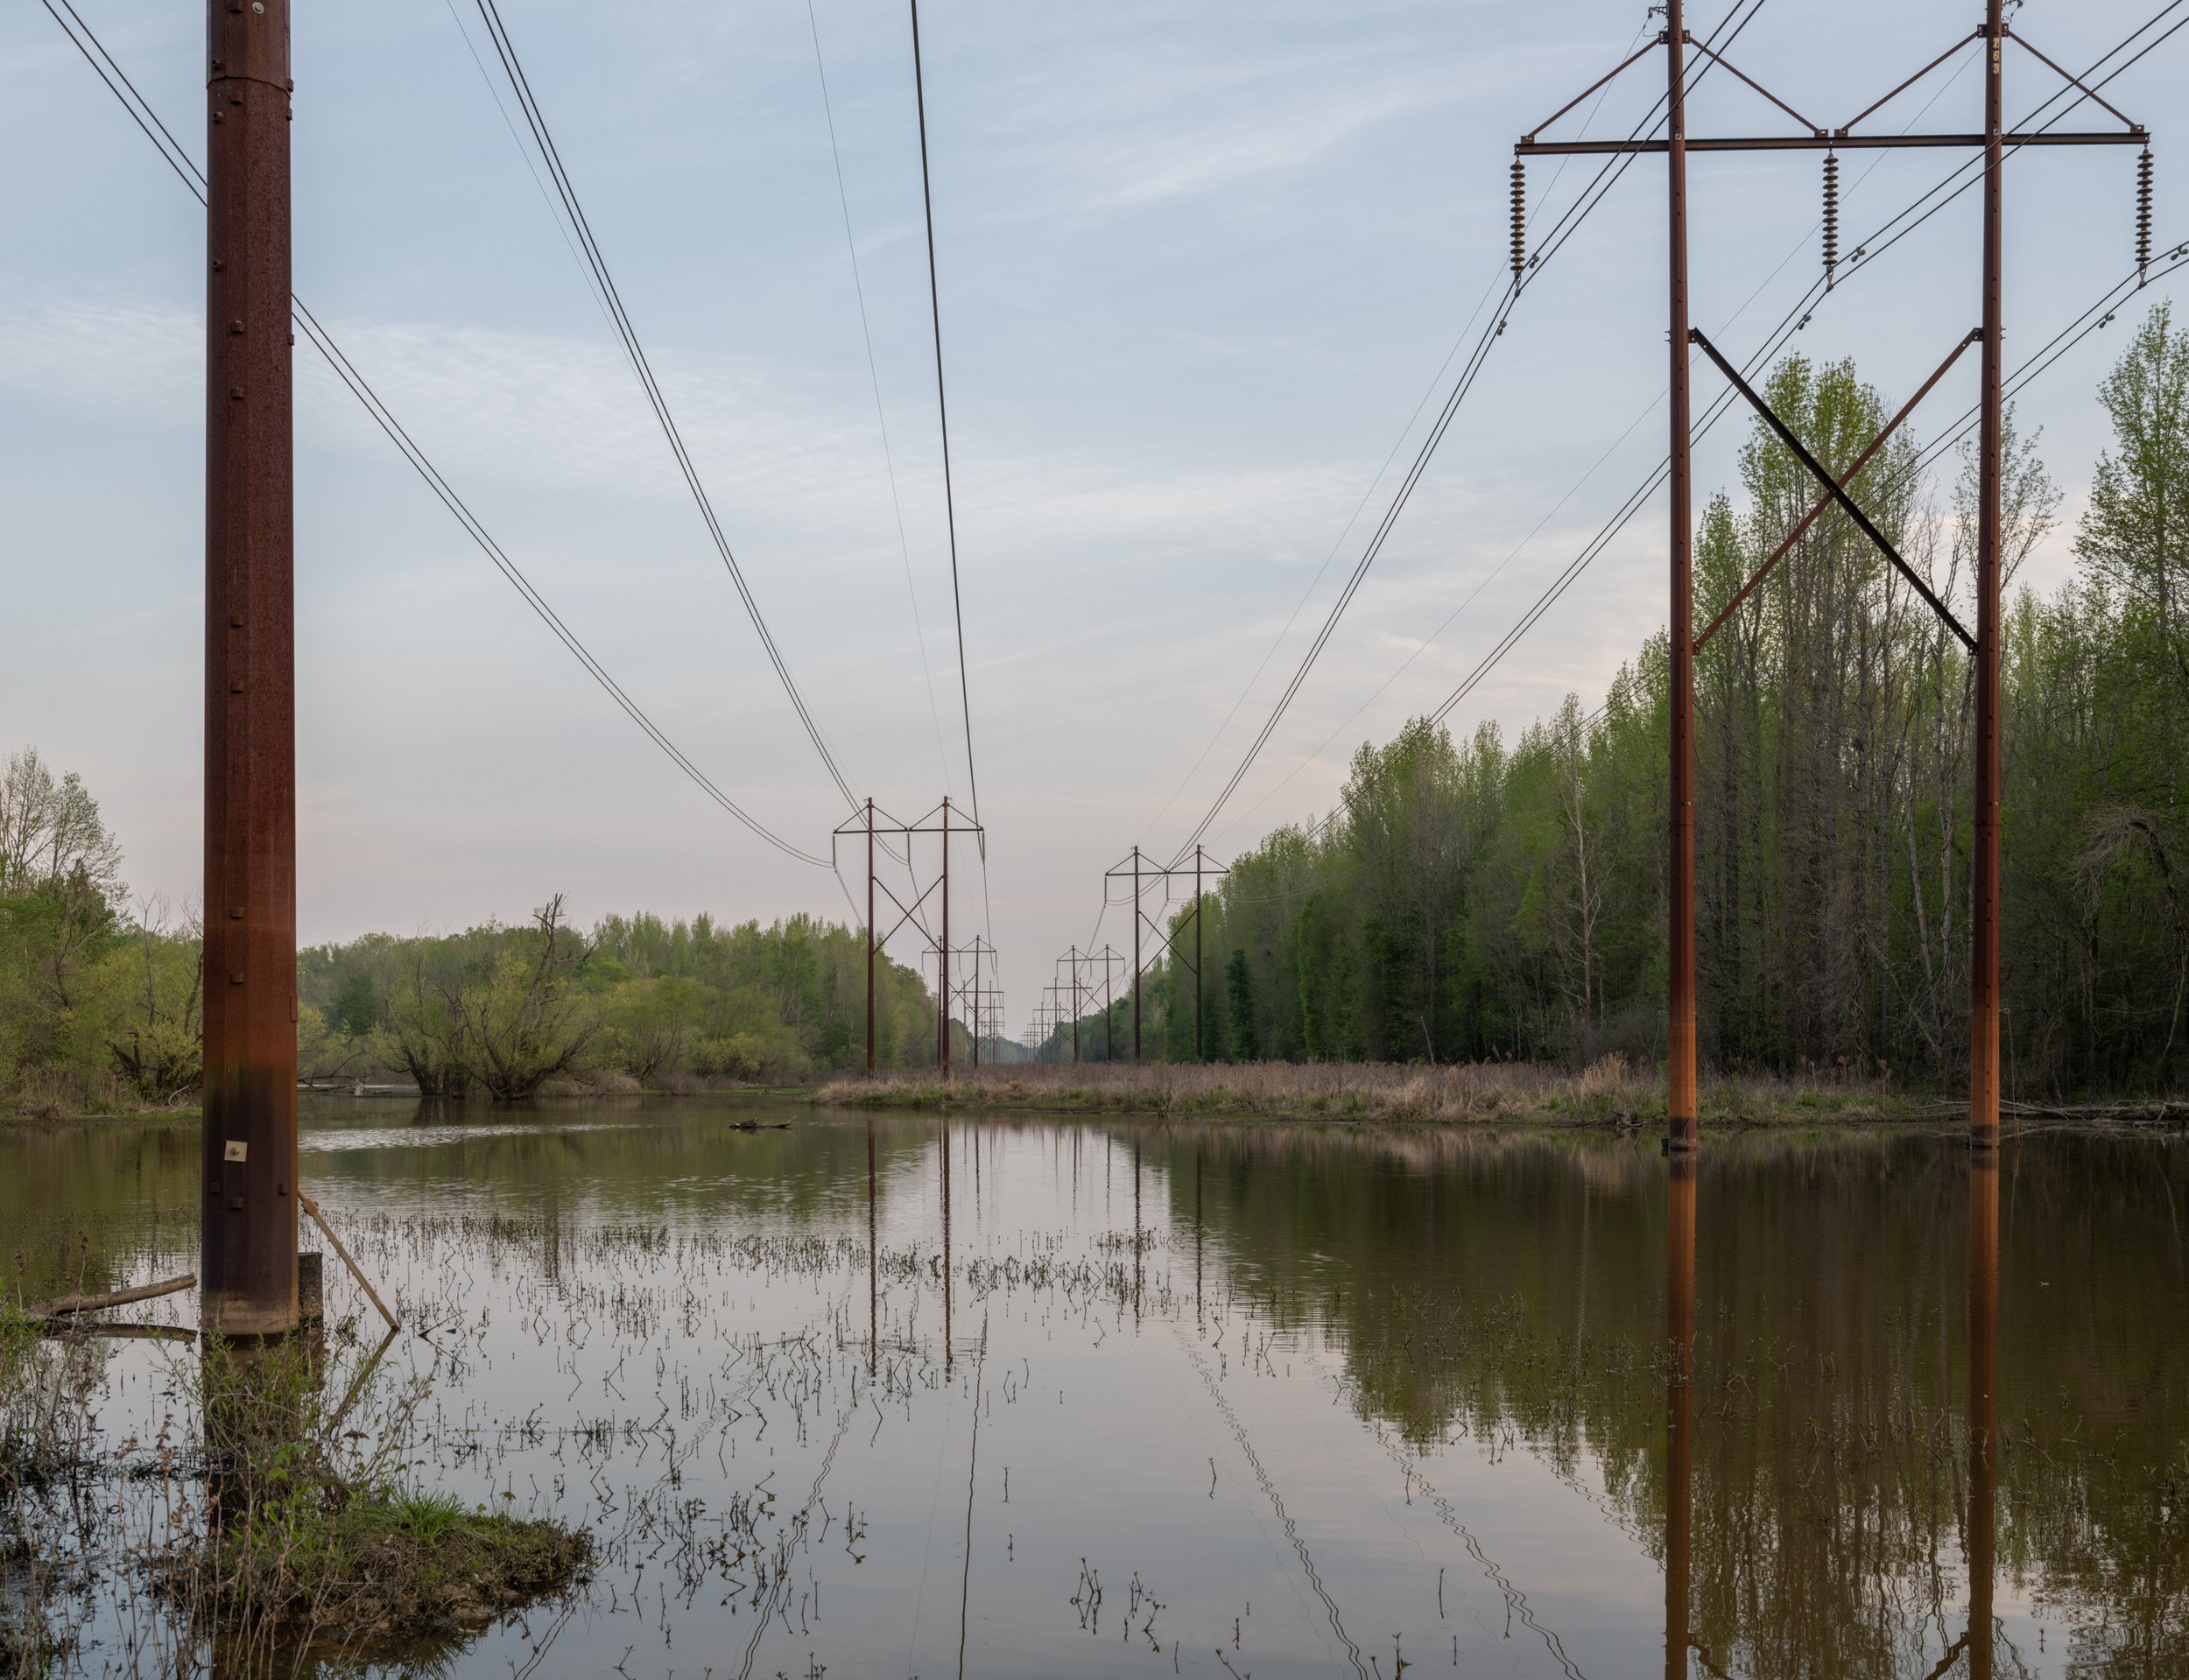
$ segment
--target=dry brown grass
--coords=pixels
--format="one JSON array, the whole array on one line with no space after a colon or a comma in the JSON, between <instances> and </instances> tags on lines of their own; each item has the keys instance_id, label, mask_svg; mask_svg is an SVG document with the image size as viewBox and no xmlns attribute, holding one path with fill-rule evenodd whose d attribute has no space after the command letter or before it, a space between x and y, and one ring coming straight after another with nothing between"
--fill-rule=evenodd
<instances>
[{"instance_id":1,"label":"dry brown grass","mask_svg":"<svg viewBox=\"0 0 2189 1680\"><path fill-rule=\"evenodd\" d=\"M1230 1065L1024 1064L959 1069L947 1087L929 1068L831 1081L814 1094L820 1104L859 1107L958 1107L1181 1115L1200 1114L1444 1123L1639 1123L1665 1114L1662 1072L1611 1054L1577 1072L1540 1063L1491 1062L1442 1066L1390 1064L1263 1063ZM1919 1106L1881 1080L1821 1076L1807 1079L1746 1076L1705 1079L1702 1105L1707 1117L1763 1123L1911 1118Z\"/></svg>"}]
</instances>

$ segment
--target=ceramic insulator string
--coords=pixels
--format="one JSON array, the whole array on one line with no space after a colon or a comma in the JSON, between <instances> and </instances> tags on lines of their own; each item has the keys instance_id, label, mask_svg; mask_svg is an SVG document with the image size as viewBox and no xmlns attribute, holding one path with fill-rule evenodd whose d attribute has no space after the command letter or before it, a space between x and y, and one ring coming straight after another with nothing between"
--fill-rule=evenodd
<instances>
[{"instance_id":1,"label":"ceramic insulator string","mask_svg":"<svg viewBox=\"0 0 2189 1680\"><path fill-rule=\"evenodd\" d=\"M1511 165L1510 186L1511 207L1510 258L1514 285L1517 292L1523 279L1525 257L1525 224L1524 162L1516 158Z\"/></svg>"},{"instance_id":2,"label":"ceramic insulator string","mask_svg":"<svg viewBox=\"0 0 2189 1680\"><path fill-rule=\"evenodd\" d=\"M2136 241L2136 260L2139 289L2144 285L2150 256L2150 238L2153 165L2152 153L2146 148L2140 153L2137 173Z\"/></svg>"},{"instance_id":3,"label":"ceramic insulator string","mask_svg":"<svg viewBox=\"0 0 2189 1680\"><path fill-rule=\"evenodd\" d=\"M1823 189L1822 255L1827 292L1832 289L1838 259L1837 251L1839 196L1839 162L1835 152L1828 151L1823 162Z\"/></svg>"}]
</instances>

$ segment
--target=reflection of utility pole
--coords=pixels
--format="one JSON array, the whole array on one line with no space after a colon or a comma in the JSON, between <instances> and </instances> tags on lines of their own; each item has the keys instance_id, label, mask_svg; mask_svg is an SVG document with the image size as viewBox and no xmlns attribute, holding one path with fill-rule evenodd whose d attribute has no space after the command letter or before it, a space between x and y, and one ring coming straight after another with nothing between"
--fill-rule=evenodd
<instances>
[{"instance_id":1,"label":"reflection of utility pole","mask_svg":"<svg viewBox=\"0 0 2189 1680\"><path fill-rule=\"evenodd\" d=\"M1969 1447L1969 1508L1967 1520L1970 1601L1966 1634L1972 1680L1990 1680L1994 1670L1994 1624L1998 1439L1995 1426L1996 1328L1998 1285L1998 1161L1995 1150L1974 1150L1969 1156L1967 1430Z\"/></svg>"},{"instance_id":2,"label":"reflection of utility pole","mask_svg":"<svg viewBox=\"0 0 2189 1680\"><path fill-rule=\"evenodd\" d=\"M1696 1164L1693 1152L1679 1152L1672 1158L1668 1194L1666 1332L1672 1356L1666 1374L1667 1455L1666 1466L1665 1659L1667 1680L1686 1680L1690 1671L1692 1535L1692 1394L1694 1352L1694 1283L1696 1193Z\"/></svg>"},{"instance_id":3,"label":"reflection of utility pole","mask_svg":"<svg viewBox=\"0 0 2189 1680\"><path fill-rule=\"evenodd\" d=\"M1201 925L1206 876L1227 876L1228 868L1207 858L1202 847L1195 845L1191 870L1182 866L1156 867L1135 847L1129 860L1105 872L1105 903L1116 903L1109 883L1130 882L1134 928L1132 960L1134 1060L1138 1063L1143 1054L1142 981L1150 959L1144 956L1143 931L1152 931L1160 939L1158 958L1190 970L1194 988L1194 1058L1202 1059ZM1193 896L1183 914L1173 923L1167 915L1172 903L1172 882L1191 875L1194 882ZM1180 938L1189 920L1194 935L1190 959L1180 948ZM1151 888L1161 889L1155 914L1150 914L1145 895ZM1176 1007L1175 988L1170 1002Z\"/></svg>"},{"instance_id":4,"label":"reflection of utility pole","mask_svg":"<svg viewBox=\"0 0 2189 1680\"><path fill-rule=\"evenodd\" d=\"M244 6L210 0L207 219L208 278L203 957L201 1320L207 1331L238 1336L286 1333L298 1325L292 372L291 348L291 113L288 0Z\"/></svg>"},{"instance_id":5,"label":"reflection of utility pole","mask_svg":"<svg viewBox=\"0 0 2189 1680\"><path fill-rule=\"evenodd\" d=\"M1998 999L2002 274L2001 175L2008 145L2148 144L2148 133L2025 41L2031 53L2123 123L2121 131L2008 133L2003 130L2002 62L2008 39L2004 0L1987 0L1983 25L1838 129L1816 126L1684 29L1682 0L1665 0L1666 26L1655 43L1666 48L1665 138L1545 143L1538 135L1650 51L1647 46L1525 137L1516 147L1512 297L1525 282L1523 158L1526 156L1663 152L1668 160L1668 267L1670 376L1670 788L1668 975L1668 1145L1677 1150L1694 1148L1697 1127L1693 723L1693 657L1717 624L1695 636L1693 617L1690 378L1691 345L1700 346L1824 490L1809 519L1835 503L1967 649L1974 674L1976 742L1972 905L1970 1126L1978 1147L1997 1145L2000 1018ZM1824 151L1825 261L1827 290L1837 262L1837 150L1910 146L1983 149L1981 278L1980 470L1977 526L1977 630L1971 636L1847 494L1855 469L1835 479L1688 319L1686 170L1690 151ZM1971 42L1981 41L1985 89L1981 133L1854 134L1855 128ZM1686 126L1686 51L1690 46L1755 89L1798 124L1798 132L1764 137L1689 138ZM1776 553L1734 599L1736 605L1781 557Z\"/></svg>"}]
</instances>

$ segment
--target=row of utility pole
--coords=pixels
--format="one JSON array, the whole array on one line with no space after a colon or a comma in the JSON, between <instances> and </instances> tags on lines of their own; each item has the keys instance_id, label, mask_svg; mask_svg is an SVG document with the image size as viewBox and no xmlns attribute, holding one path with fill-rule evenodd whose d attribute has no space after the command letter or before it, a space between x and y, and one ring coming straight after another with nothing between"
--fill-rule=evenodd
<instances>
[{"instance_id":1,"label":"row of utility pole","mask_svg":"<svg viewBox=\"0 0 2189 1680\"><path fill-rule=\"evenodd\" d=\"M2004 59L2010 40L2003 0L1987 0L1982 24L1967 38L1982 53L1982 131L1883 135L1857 127L1954 55L1952 48L1841 126L1818 127L1686 31L1683 0L1666 0L1665 11L1665 122L1663 139L1547 141L1540 125L1515 147L1514 283L1526 283L1521 176L1526 157L1644 151L1666 157L1670 420L1671 800L1669 844L1668 1147L1688 1151L1697 1139L1693 692L1691 360L1699 346L1820 484L1815 516L1837 504L1969 646L1974 666L1975 726L1969 1105L1971 1142L1995 1148L1999 1125L1999 826L2004 161L2009 150L2034 145L2144 145L2149 135L2032 46L2031 55L2116 118L2119 130L2009 133L2003 121ZM208 1331L231 1335L284 1334L297 1324L295 777L289 0L208 0L207 41L206 589L204 808L203 1318ZM1826 154L1827 265L1835 261L1837 152L1880 147L1981 148L1983 164L1978 292L1980 364L1976 627L1968 632L1906 565L1846 491L1853 471L1834 479L1690 320L1686 184L1689 153L1819 150ZM878 894L890 897L898 931L937 896L937 1064L949 1073L954 974L949 913L951 838L982 833L947 799L911 824L885 818L872 803L836 836L864 833L868 878L867 1065L875 1067ZM1195 1059L1203 1056L1202 914L1208 877L1224 873L1196 845L1190 864L1156 865L1137 849L1105 879L1131 882L1134 1060L1143 1054L1144 933L1193 976ZM1769 98L1796 130L1759 137L1691 137L1687 131L1689 47ZM876 850L902 842L910 901L881 880ZM979 970L993 952L974 945L974 1055L989 1019ZM939 840L941 867L925 889L911 861L919 841ZM1192 878L1187 912L1170 917L1172 883ZM1070 994L1075 1037L1082 995L1075 947Z\"/></svg>"},{"instance_id":2,"label":"row of utility pole","mask_svg":"<svg viewBox=\"0 0 2189 1680\"><path fill-rule=\"evenodd\" d=\"M1080 1023L1089 1004L1094 1004L1104 1023L1102 1060L1113 1059L1113 988L1118 967L1130 966L1132 1005L1131 1061L1141 1062L1144 1045L1144 979L1152 966L1165 962L1184 972L1193 986L1193 1058L1197 1063L1206 1057L1203 915L1210 884L1229 873L1197 843L1189 858L1161 865L1136 846L1128 857L1104 873L1104 908L1129 903L1132 919L1132 949L1129 958L1106 945L1100 952L1084 952L1075 945L1057 959L1057 969L1066 977L1046 987L1028 1032L1030 1044L1045 1048L1068 1022L1071 1028L1071 1060L1083 1060ZM1181 901L1179 890L1190 881L1191 893Z\"/></svg>"}]
</instances>

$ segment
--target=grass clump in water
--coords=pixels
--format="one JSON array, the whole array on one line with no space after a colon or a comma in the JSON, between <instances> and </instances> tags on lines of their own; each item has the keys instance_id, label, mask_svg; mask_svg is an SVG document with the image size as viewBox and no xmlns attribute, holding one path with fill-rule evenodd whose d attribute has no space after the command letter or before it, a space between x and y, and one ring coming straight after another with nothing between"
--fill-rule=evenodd
<instances>
[{"instance_id":1,"label":"grass clump in water","mask_svg":"<svg viewBox=\"0 0 2189 1680\"><path fill-rule=\"evenodd\" d=\"M165 1591L192 1625L238 1653L332 1648L355 1654L477 1631L505 1613L579 1581L594 1555L590 1535L405 1485L419 1411L430 1391L430 1374L375 1386L391 1338L347 1379L336 1381L314 1336L257 1346L208 1345L196 1367L206 1452L203 1515L163 1551L155 1570Z\"/></svg>"},{"instance_id":2,"label":"grass clump in water","mask_svg":"<svg viewBox=\"0 0 2189 1680\"><path fill-rule=\"evenodd\" d=\"M215 1525L208 1536L197 1590L201 1607L223 1631L368 1647L481 1628L503 1613L576 1580L592 1557L591 1536L555 1524L470 1507L447 1494L392 1487L362 1488L306 1487L288 1495L254 1503L236 1520Z\"/></svg>"}]
</instances>

